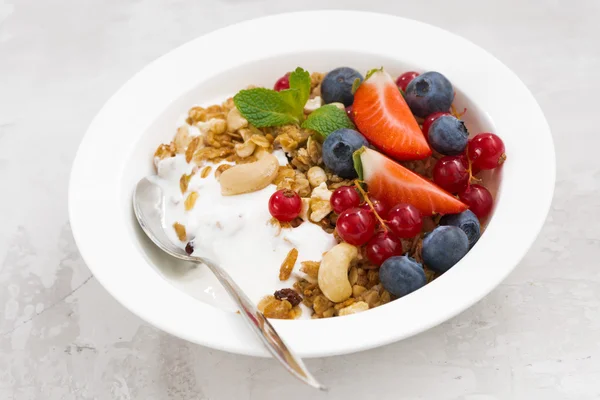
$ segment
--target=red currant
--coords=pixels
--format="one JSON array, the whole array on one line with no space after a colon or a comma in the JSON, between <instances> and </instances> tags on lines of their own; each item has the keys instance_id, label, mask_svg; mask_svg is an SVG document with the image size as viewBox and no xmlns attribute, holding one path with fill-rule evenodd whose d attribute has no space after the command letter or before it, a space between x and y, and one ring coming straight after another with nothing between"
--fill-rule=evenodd
<instances>
[{"instance_id":1,"label":"red currant","mask_svg":"<svg viewBox=\"0 0 600 400\"><path fill-rule=\"evenodd\" d=\"M423 223L421 215L417 208L409 204L399 204L389 210L387 217L387 224L391 231L400 238L410 238L415 236L421 232Z\"/></svg>"},{"instance_id":2,"label":"red currant","mask_svg":"<svg viewBox=\"0 0 600 400\"><path fill-rule=\"evenodd\" d=\"M287 189L283 189L277 191L271 195L268 206L270 214L279 221L284 222L289 222L296 218L301 213L302 203L300 196L294 191Z\"/></svg>"},{"instance_id":3,"label":"red currant","mask_svg":"<svg viewBox=\"0 0 600 400\"><path fill-rule=\"evenodd\" d=\"M422 131L425 137L427 138L428 136L428 132L431 125L438 118L444 115L451 115L450 113L446 112L435 112L426 117L422 125Z\"/></svg>"},{"instance_id":4,"label":"red currant","mask_svg":"<svg viewBox=\"0 0 600 400\"><path fill-rule=\"evenodd\" d=\"M358 246L363 245L369 241L374 234L376 222L373 214L361 208L352 208L341 213L338 218L336 224L336 229L340 237L346 242L352 245Z\"/></svg>"},{"instance_id":5,"label":"red currant","mask_svg":"<svg viewBox=\"0 0 600 400\"><path fill-rule=\"evenodd\" d=\"M496 135L492 133L480 133L470 140L468 146L468 156L472 163L472 165L482 170L490 170L502 165L506 158L505 151L505 146L502 140Z\"/></svg>"},{"instance_id":6,"label":"red currant","mask_svg":"<svg viewBox=\"0 0 600 400\"><path fill-rule=\"evenodd\" d=\"M366 246L366 254L368 259L374 264L378 266L382 264L384 261L393 256L402 255L403 251L402 244L400 240L390 233L382 231L375 234L369 241Z\"/></svg>"},{"instance_id":7,"label":"red currant","mask_svg":"<svg viewBox=\"0 0 600 400\"><path fill-rule=\"evenodd\" d=\"M474 184L468 186L463 192L459 193L459 197L479 219L482 219L489 215L493 206L493 199L491 193L484 187L478 184Z\"/></svg>"},{"instance_id":8,"label":"red currant","mask_svg":"<svg viewBox=\"0 0 600 400\"><path fill-rule=\"evenodd\" d=\"M432 172L434 182L442 188L451 193L456 193L465 189L469 182L468 162L464 156L460 155L461 156L445 156L438 160L435 165Z\"/></svg>"},{"instance_id":9,"label":"red currant","mask_svg":"<svg viewBox=\"0 0 600 400\"><path fill-rule=\"evenodd\" d=\"M285 90L290 88L289 78L290 74L289 72L282 77L277 80L274 86L274 90L277 91Z\"/></svg>"},{"instance_id":10,"label":"red currant","mask_svg":"<svg viewBox=\"0 0 600 400\"><path fill-rule=\"evenodd\" d=\"M360 195L354 187L350 186L343 186L336 189L331 195L330 202L334 211L339 214L347 209L357 207L360 203Z\"/></svg>"},{"instance_id":11,"label":"red currant","mask_svg":"<svg viewBox=\"0 0 600 400\"><path fill-rule=\"evenodd\" d=\"M350 120L354 123L355 121L353 111L353 106L351 105L347 107L345 107L345 109L347 114Z\"/></svg>"},{"instance_id":12,"label":"red currant","mask_svg":"<svg viewBox=\"0 0 600 400\"><path fill-rule=\"evenodd\" d=\"M376 199L372 198L370 198L370 200L376 213L384 220L387 216L388 209L386 205L380 201ZM372 212L371 206L367 203L365 202L360 205L361 209L362 208L369 211L370 212Z\"/></svg>"},{"instance_id":13,"label":"red currant","mask_svg":"<svg viewBox=\"0 0 600 400\"><path fill-rule=\"evenodd\" d=\"M419 73L412 71L408 72L406 72L399 76L396 81L396 85L403 91L405 92L408 85L415 77L419 76Z\"/></svg>"}]
</instances>

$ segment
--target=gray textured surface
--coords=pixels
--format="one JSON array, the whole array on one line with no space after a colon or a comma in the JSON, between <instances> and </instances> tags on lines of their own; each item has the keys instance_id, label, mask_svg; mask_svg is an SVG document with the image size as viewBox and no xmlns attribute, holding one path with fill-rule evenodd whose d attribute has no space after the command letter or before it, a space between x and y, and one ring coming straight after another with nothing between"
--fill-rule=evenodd
<instances>
[{"instance_id":1,"label":"gray textured surface","mask_svg":"<svg viewBox=\"0 0 600 400\"><path fill-rule=\"evenodd\" d=\"M0 0L0 180L4 188L0 201L0 399L16 400L35 399L258 399L349 398L465 400L517 399L600 399L600 270L598 263L600 236L597 220L600 210L600 167L596 154L600 144L597 120L600 64L599 35L600 2L596 0L475 1L338 1L306 0L302 2L223 0L216 1L48 0ZM111 94L141 67L174 47L217 27L262 14L320 7L366 9L393 13L429 22L459 34L484 47L512 68L535 94L551 125L557 150L558 166L556 194L551 213L539 239L516 271L499 288L465 313L423 334L397 344L354 355L308 361L318 376L333 388L329 395L312 393L287 376L271 360L247 358L209 350L169 336L140 321L113 300L91 276L76 250L68 224L66 192L70 165L79 142L92 117ZM350 27L343 40L360 33L360 27ZM403 41L419 38L396 38L400 49Z\"/></svg>"}]
</instances>

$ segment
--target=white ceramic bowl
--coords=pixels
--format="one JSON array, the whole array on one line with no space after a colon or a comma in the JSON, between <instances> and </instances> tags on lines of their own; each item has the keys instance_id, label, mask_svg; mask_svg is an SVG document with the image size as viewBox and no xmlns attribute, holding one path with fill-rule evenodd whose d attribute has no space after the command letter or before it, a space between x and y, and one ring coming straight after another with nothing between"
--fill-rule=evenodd
<instances>
[{"instance_id":1,"label":"white ceramic bowl","mask_svg":"<svg viewBox=\"0 0 600 400\"><path fill-rule=\"evenodd\" d=\"M301 66L310 71L325 71L344 65L363 71L383 65L393 76L408 70L437 70L446 75L457 90L456 105L467 107L466 122L471 132L493 131L504 140L508 157L497 194L495 211L482 238L459 264L427 286L405 297L367 312L345 317L317 320L273 321L274 326L300 356L313 357L350 353L390 343L421 332L452 317L478 301L502 281L521 260L543 225L552 198L555 175L555 154L548 125L533 96L515 74L490 54L466 40L440 29L418 22L391 16L360 12L316 11L272 16L245 22L216 31L187 43L153 62L132 78L110 99L92 122L79 149L72 170L69 196L70 218L75 239L83 257L99 282L122 304L140 317L167 332L196 343L231 352L259 356L267 354L260 343L247 328L239 315L200 301L172 285L165 266L169 261L158 253L138 229L131 207L131 192L138 179L153 172L151 158L157 145L172 138L177 117L194 104L222 100L249 84L270 86L282 72ZM350 37L342 35L350 25L356 33Z\"/></svg>"}]
</instances>

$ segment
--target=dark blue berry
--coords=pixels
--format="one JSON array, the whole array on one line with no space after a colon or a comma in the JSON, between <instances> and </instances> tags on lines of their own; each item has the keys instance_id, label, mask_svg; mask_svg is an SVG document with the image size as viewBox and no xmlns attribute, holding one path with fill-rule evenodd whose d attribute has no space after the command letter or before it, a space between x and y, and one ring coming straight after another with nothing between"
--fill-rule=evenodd
<instances>
[{"instance_id":1,"label":"dark blue berry","mask_svg":"<svg viewBox=\"0 0 600 400\"><path fill-rule=\"evenodd\" d=\"M405 256L395 256L387 259L381 266L379 272L380 281L384 288L393 295L397 297L402 297L422 287L426 284L426 278L422 265L412 258Z\"/></svg>"},{"instance_id":2,"label":"dark blue berry","mask_svg":"<svg viewBox=\"0 0 600 400\"><path fill-rule=\"evenodd\" d=\"M321 96L326 104L337 102L343 103L345 107L352 105L354 99L354 95L352 92L352 87L357 77L362 82L364 78L358 71L348 67L340 67L329 72L324 78L321 84Z\"/></svg>"},{"instance_id":3,"label":"dark blue berry","mask_svg":"<svg viewBox=\"0 0 600 400\"><path fill-rule=\"evenodd\" d=\"M357 173L354 168L353 158L352 157L354 152L364 146L368 145L367 140L358 132L354 130L345 128L341 128L331 133L324 141L322 149L322 155L324 164L338 176L348 179L357 177Z\"/></svg>"},{"instance_id":4,"label":"dark blue berry","mask_svg":"<svg viewBox=\"0 0 600 400\"><path fill-rule=\"evenodd\" d=\"M428 139L430 144L433 149L441 154L451 156L458 155L463 153L468 143L468 132L464 123L464 122L451 115L443 115L436 119L429 128L428 135Z\"/></svg>"},{"instance_id":5,"label":"dark blue berry","mask_svg":"<svg viewBox=\"0 0 600 400\"><path fill-rule=\"evenodd\" d=\"M405 95L405 99L413 114L423 118L435 112L446 112L450 109L454 96L454 90L449 80L444 76L438 72L430 71L415 77L407 86Z\"/></svg>"},{"instance_id":6,"label":"dark blue berry","mask_svg":"<svg viewBox=\"0 0 600 400\"><path fill-rule=\"evenodd\" d=\"M471 210L467 210L459 214L452 214L443 216L440 221L440 225L446 225L455 226L463 230L466 234L468 238L469 242L469 248L472 248L475 243L479 240L480 236L480 223L478 219L474 213Z\"/></svg>"},{"instance_id":7,"label":"dark blue berry","mask_svg":"<svg viewBox=\"0 0 600 400\"><path fill-rule=\"evenodd\" d=\"M435 271L441 273L446 272L465 256L469 250L469 241L465 232L460 228L453 226L439 226L426 235L423 241L422 256L424 262L426 266Z\"/></svg>"}]
</instances>

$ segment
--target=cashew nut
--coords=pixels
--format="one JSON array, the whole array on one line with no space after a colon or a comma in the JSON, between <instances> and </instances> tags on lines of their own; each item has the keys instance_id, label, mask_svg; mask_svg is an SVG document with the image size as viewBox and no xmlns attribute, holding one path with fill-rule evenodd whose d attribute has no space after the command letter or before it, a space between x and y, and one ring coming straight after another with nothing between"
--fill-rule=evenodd
<instances>
[{"instance_id":1,"label":"cashew nut","mask_svg":"<svg viewBox=\"0 0 600 400\"><path fill-rule=\"evenodd\" d=\"M348 270L351 262L357 257L358 253L357 248L346 243L340 243L335 246L324 255L318 273L318 284L323 294L330 300L337 303L347 300L352 294L352 289L348 277Z\"/></svg>"},{"instance_id":2,"label":"cashew nut","mask_svg":"<svg viewBox=\"0 0 600 400\"><path fill-rule=\"evenodd\" d=\"M234 195L252 192L263 189L271 183L277 175L279 164L278 160L273 154L266 154L256 162L244 164L239 164L222 172L220 179L221 191L222 195Z\"/></svg>"},{"instance_id":3,"label":"cashew nut","mask_svg":"<svg viewBox=\"0 0 600 400\"><path fill-rule=\"evenodd\" d=\"M235 149L236 153L239 157L244 158L251 156L254 152L256 148L256 144L254 142L250 141L246 141L245 143L241 143L235 144Z\"/></svg>"},{"instance_id":4,"label":"cashew nut","mask_svg":"<svg viewBox=\"0 0 600 400\"><path fill-rule=\"evenodd\" d=\"M230 132L234 132L240 128L244 128L248 126L248 122L241 114L237 108L232 108L229 112L227 116L227 127Z\"/></svg>"},{"instance_id":5,"label":"cashew nut","mask_svg":"<svg viewBox=\"0 0 600 400\"><path fill-rule=\"evenodd\" d=\"M307 114L312 112L321 107L322 103L322 100L320 96L317 96L308 100L306 103L304 107L304 112L308 113Z\"/></svg>"}]
</instances>

